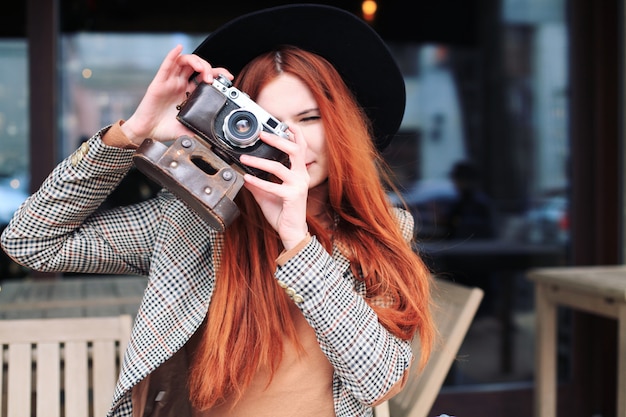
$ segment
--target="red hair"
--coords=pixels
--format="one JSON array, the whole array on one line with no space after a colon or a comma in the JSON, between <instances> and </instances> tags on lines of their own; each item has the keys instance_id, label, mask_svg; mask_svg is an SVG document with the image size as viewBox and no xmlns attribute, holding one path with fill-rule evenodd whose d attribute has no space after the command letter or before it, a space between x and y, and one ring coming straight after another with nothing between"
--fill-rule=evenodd
<instances>
[{"instance_id":1,"label":"red hair","mask_svg":"<svg viewBox=\"0 0 626 417\"><path fill-rule=\"evenodd\" d=\"M373 143L369 122L340 76L330 63L317 55L292 47L284 47L275 52L264 54L253 61L239 74L236 85L255 99L265 85L282 73L290 73L302 80L311 91L318 105L324 125L329 163L329 200L332 211L339 220L332 237L350 261L355 276L366 284L366 300L377 314L380 322L388 331L400 338L410 340L417 335L421 344L420 368L427 361L435 335L435 330L430 311L430 273L420 258L403 237L387 199L384 184L391 184L389 172ZM224 233L224 245L217 271L216 283L203 336L192 365L190 380L191 399L198 408L205 409L217 404L229 395L240 396L259 368L264 365L275 370L282 357L282 344L285 337L299 347L289 310L290 300L275 282L275 260L282 249L278 235L265 219L250 193L242 189L236 199L242 214ZM308 218L310 230L330 253L332 246L330 234L312 218Z\"/></svg>"}]
</instances>

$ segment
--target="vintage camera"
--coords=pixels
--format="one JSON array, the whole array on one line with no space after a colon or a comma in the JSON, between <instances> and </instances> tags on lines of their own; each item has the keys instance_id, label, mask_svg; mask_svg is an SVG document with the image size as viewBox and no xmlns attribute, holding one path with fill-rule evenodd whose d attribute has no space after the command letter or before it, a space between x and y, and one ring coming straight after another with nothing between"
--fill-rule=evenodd
<instances>
[{"instance_id":1,"label":"vintage camera","mask_svg":"<svg viewBox=\"0 0 626 417\"><path fill-rule=\"evenodd\" d=\"M248 167L240 162L240 156L246 154L278 161L289 167L288 155L281 151L262 142L258 135L264 130L288 139L287 126L272 116L241 91L234 87L226 77L220 76L212 84L200 83L181 105L177 118L183 124L191 129L196 135L179 137L170 146L146 138L132 159L139 170L180 198L210 223L213 228L222 231L240 214L234 200L243 184L243 173L248 173L267 180L273 180L268 172Z\"/></svg>"},{"instance_id":2,"label":"vintage camera","mask_svg":"<svg viewBox=\"0 0 626 417\"><path fill-rule=\"evenodd\" d=\"M242 153L278 161L288 166L288 155L262 142L259 138L259 133L264 130L288 139L287 126L272 116L250 99L248 95L233 87L229 79L223 76L218 76L212 84L200 83L194 91L183 104L177 117L179 121L188 127L212 145L213 151L227 161L234 162L244 171L264 179L269 179L269 174L263 171L254 169L241 164L239 160Z\"/></svg>"}]
</instances>

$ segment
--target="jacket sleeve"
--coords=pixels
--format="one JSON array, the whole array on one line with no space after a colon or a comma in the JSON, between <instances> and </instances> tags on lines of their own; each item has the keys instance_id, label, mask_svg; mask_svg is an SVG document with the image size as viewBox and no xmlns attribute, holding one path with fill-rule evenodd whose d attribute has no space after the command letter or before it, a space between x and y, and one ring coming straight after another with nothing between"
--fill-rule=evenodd
<instances>
[{"instance_id":1,"label":"jacket sleeve","mask_svg":"<svg viewBox=\"0 0 626 417\"><path fill-rule=\"evenodd\" d=\"M3 233L1 242L6 253L17 262L35 270L119 274L145 274L154 238L151 225L158 215L155 202L151 202L99 212L98 208L131 168L133 151L106 146L100 138L109 128L105 128L81 145L72 155L61 162L48 177L39 189L22 204Z\"/></svg>"},{"instance_id":2,"label":"jacket sleeve","mask_svg":"<svg viewBox=\"0 0 626 417\"><path fill-rule=\"evenodd\" d=\"M349 394L366 406L373 405L386 395L396 382L401 381L413 360L410 342L399 339L387 331L379 322L377 316L361 295L355 289L355 281L348 265L341 265L342 260L331 257L314 236L309 243L295 256L277 269L276 277L302 311L307 320L315 330L321 348L335 369L335 379L339 379L341 387L334 387L344 392L340 395ZM400 220L407 223L403 227L412 228L412 218L405 217ZM412 235L409 229L407 236Z\"/></svg>"}]
</instances>

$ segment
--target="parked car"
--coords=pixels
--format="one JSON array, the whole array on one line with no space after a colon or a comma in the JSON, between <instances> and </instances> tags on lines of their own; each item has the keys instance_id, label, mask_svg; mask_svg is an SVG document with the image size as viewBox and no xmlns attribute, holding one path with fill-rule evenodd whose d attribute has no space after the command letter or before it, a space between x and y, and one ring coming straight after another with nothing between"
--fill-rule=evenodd
<instances>
[{"instance_id":1,"label":"parked car","mask_svg":"<svg viewBox=\"0 0 626 417\"><path fill-rule=\"evenodd\" d=\"M530 208L526 211L523 222L524 226L525 239L532 243L555 243L564 244L568 242L569 238L569 230L568 197L563 193L550 193L533 202Z\"/></svg>"}]
</instances>

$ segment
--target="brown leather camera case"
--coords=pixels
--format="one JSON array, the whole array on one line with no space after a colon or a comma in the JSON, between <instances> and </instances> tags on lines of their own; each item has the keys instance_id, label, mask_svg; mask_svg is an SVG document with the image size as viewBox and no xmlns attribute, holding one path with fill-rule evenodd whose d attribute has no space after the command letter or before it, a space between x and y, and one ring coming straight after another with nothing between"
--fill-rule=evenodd
<instances>
[{"instance_id":1,"label":"brown leather camera case","mask_svg":"<svg viewBox=\"0 0 626 417\"><path fill-rule=\"evenodd\" d=\"M133 157L136 167L150 178L160 184L182 200L208 222L214 229L222 231L241 213L233 200L243 185L243 176L236 166L231 166L218 157L197 138L186 136L180 136L170 146L146 138Z\"/></svg>"}]
</instances>

